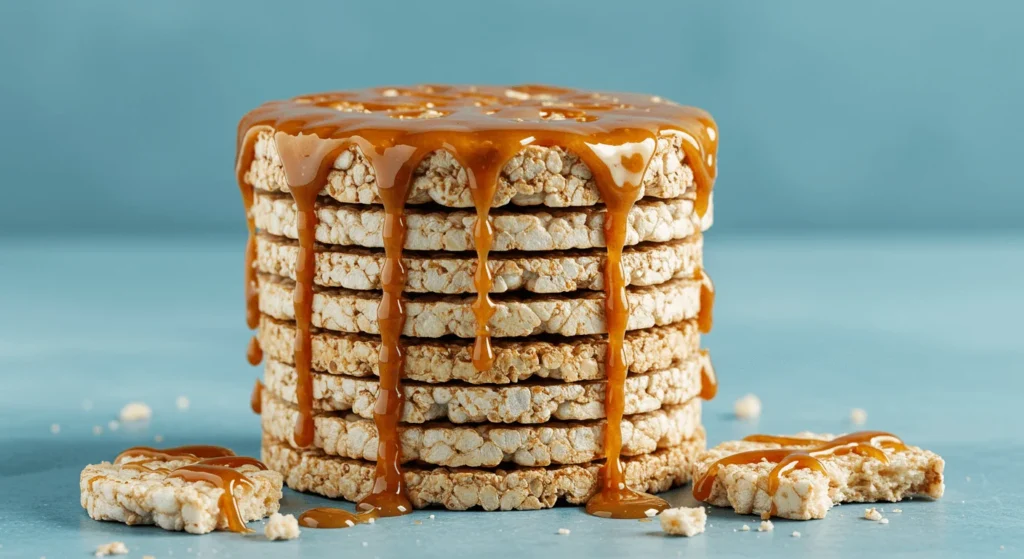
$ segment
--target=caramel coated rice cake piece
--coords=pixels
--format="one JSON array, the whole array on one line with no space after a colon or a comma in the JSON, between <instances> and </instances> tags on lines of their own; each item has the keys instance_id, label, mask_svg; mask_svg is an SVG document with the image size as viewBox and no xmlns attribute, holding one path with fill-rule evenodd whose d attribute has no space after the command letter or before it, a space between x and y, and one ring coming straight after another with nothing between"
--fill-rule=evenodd
<instances>
[{"instance_id":1,"label":"caramel coated rice cake piece","mask_svg":"<svg viewBox=\"0 0 1024 559\"><path fill-rule=\"evenodd\" d=\"M404 477L410 500L415 508L439 505L452 510L479 508L489 511L500 510L533 510L552 507L560 501L576 505L582 504L599 490L600 462L578 465L564 465L541 468L519 467L490 469L433 467L410 464L404 468ZM284 474L286 484L293 490L316 493L331 498L359 501L368 495L374 484L375 466L372 462L328 456L317 450L298 450L264 435L261 459L270 467ZM622 460L626 486L634 490L657 493L689 482L693 456L705 446L705 437L702 429L698 436L677 446Z\"/></svg>"},{"instance_id":2,"label":"caramel coated rice cake piece","mask_svg":"<svg viewBox=\"0 0 1024 559\"><path fill-rule=\"evenodd\" d=\"M482 385L401 383L405 399L400 420L407 423L422 423L442 419L456 423L476 423L480 422L537 424L553 420L591 420L605 417L605 401L606 381L590 381L577 383L528 382L511 385ZM703 360L695 357L670 368L640 375L633 375L626 378L624 406L626 414L636 414L659 410L662 406L684 404L700 394ZM378 380L319 373L313 373L312 409L320 411L351 411L361 417L372 419L379 389ZM268 359L265 365L265 391L297 406L296 386L297 376L294 367Z\"/></svg>"},{"instance_id":3,"label":"caramel coated rice cake piece","mask_svg":"<svg viewBox=\"0 0 1024 559\"><path fill-rule=\"evenodd\" d=\"M494 229L493 252L510 251L554 251L605 247L604 226L606 211L603 205L590 208L524 211L492 210L489 219ZM642 200L636 203L627 215L626 246L632 246L642 242L665 242L684 239L700 233L712 225L712 212L710 208L703 218L697 217L692 200L679 199L675 200ZM474 251L475 247L473 232L477 217L476 211L456 210L443 211L409 206L405 209L407 228L404 248L408 250L433 251ZM320 200L316 207L317 222L314 232L315 241L323 244L375 248L383 247L382 233L385 214L383 206L361 206L332 203ZM257 228L272 235L296 239L298 214L293 199L289 196L257 193L250 212Z\"/></svg>"},{"instance_id":4,"label":"caramel coated rice cake piece","mask_svg":"<svg viewBox=\"0 0 1024 559\"><path fill-rule=\"evenodd\" d=\"M514 296L510 294L494 297L495 311L490 323L492 337L521 337L543 334L557 334L563 337L606 333L604 292L589 291L570 294ZM657 286L627 288L626 299L629 313L626 329L633 330L666 325L697 317L700 310L701 282L691 279L675 279ZM475 337L476 319L472 309L476 295L405 295L406 318L402 335L413 337L435 338L443 336ZM311 326L340 332L379 334L377 311L381 296L380 292L322 289L313 292ZM279 320L294 320L293 281L266 274L260 276L259 311Z\"/></svg>"},{"instance_id":5,"label":"caramel coated rice cake piece","mask_svg":"<svg viewBox=\"0 0 1024 559\"><path fill-rule=\"evenodd\" d=\"M494 364L490 369L478 372L472 361L473 339L443 340L404 338L404 379L414 381L432 383L459 381L475 384L510 384L532 379L547 379L571 382L605 379L607 337L602 335L571 337L537 337L513 339L493 338ZM695 320L688 320L668 325L626 332L624 343L625 361L629 374L640 374L670 367L674 363L698 354L700 337ZM312 336L312 370L361 377L377 376L380 337L368 334L348 334L314 329ZM263 315L257 335L265 355L279 362L292 364L294 351L295 327L293 322L276 319Z\"/></svg>"},{"instance_id":6,"label":"caramel coated rice cake piece","mask_svg":"<svg viewBox=\"0 0 1024 559\"><path fill-rule=\"evenodd\" d=\"M497 424L456 424L440 421L423 424L399 424L399 435L403 462L417 462L452 467L494 467L502 465L547 466L554 464L583 464L604 458L604 436L606 420L564 422L557 421L536 425ZM622 422L622 455L635 456L678 445L697 436L701 429L701 401L696 399L680 405L666 406L658 411L626 416ZM373 420L354 415L321 412L314 415L315 432L312 447L323 451L328 455L377 461L378 432ZM264 391L261 416L264 433L297 448L292 437L299 416L297 408Z\"/></svg>"},{"instance_id":7,"label":"caramel coated rice cake piece","mask_svg":"<svg viewBox=\"0 0 1024 559\"><path fill-rule=\"evenodd\" d=\"M753 464L724 465L719 469L707 502L717 506L731 506L737 513L767 515L774 501L776 516L789 519L802 520L823 518L834 504L848 502L898 501L909 496L924 496L935 499L941 497L944 491L943 473L945 461L934 453L911 445L905 450L883 449L888 462L860 454L826 455L818 458L828 472L827 476L815 470L804 468L792 468L780 476L780 484L773 498L768 491L769 474L777 464L766 460ZM777 448L812 449L814 445L805 446L743 441L729 441L703 452L695 459L694 480L700 480L715 461L740 452ZM828 434L800 433L794 437L829 441L836 437Z\"/></svg>"},{"instance_id":8,"label":"caramel coated rice cake piece","mask_svg":"<svg viewBox=\"0 0 1024 559\"><path fill-rule=\"evenodd\" d=\"M523 290L533 293L565 293L580 290L602 290L604 286L604 270L607 254L604 249L546 253L491 253L487 265L493 276L492 293ZM638 245L624 249L622 257L626 285L643 286L657 285L675 278L692 277L701 268L703 238L697 235L685 239L663 243ZM405 293L464 294L477 292L473 281L477 265L476 252L442 253L425 253L406 250L402 259L406 272ZM338 287L355 290L381 290L381 273L384 263L383 250L355 247L319 246L315 256L314 283L323 287ZM293 240L261 233L256 238L256 270L294 280L299 243Z\"/></svg>"},{"instance_id":9,"label":"caramel coated rice cake piece","mask_svg":"<svg viewBox=\"0 0 1024 559\"><path fill-rule=\"evenodd\" d=\"M121 522L130 525L156 525L166 530L203 534L218 529L228 529L228 523L218 502L224 491L206 482L192 482L168 476L166 471L147 471L124 467L137 459L128 459L114 463L106 462L86 466L80 474L81 505L94 520ZM261 470L248 464L237 468L254 484L251 488L241 483L234 487L233 493L241 519L248 522L266 517L278 511L282 492L282 475L272 470ZM148 461L147 468L170 470L196 462L196 459L182 459L167 461Z\"/></svg>"},{"instance_id":10,"label":"caramel coated rice cake piece","mask_svg":"<svg viewBox=\"0 0 1024 559\"><path fill-rule=\"evenodd\" d=\"M564 207L598 205L601 199L589 168L577 155L561 147L526 146L508 162L498 177L493 205ZM432 153L422 160L414 172L407 200L408 205L432 203L455 208L473 208L473 200L465 170L449 152L441 150ZM694 174L686 162L682 146L683 138L679 132L667 131L658 138L654 153L641 184L641 195L653 198L693 198L695 191ZM375 171L357 146L352 146L335 159L321 195L346 203L379 204ZM288 188L281 159L271 131L260 131L257 136L253 161L245 176L246 182L261 190L273 192L287 192Z\"/></svg>"}]
</instances>

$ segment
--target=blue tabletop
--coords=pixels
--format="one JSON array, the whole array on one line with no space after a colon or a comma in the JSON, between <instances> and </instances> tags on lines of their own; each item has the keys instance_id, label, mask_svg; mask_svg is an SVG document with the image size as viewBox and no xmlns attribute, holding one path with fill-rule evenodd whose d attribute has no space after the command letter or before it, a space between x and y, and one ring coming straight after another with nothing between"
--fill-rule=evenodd
<instances>
[{"instance_id":1,"label":"blue tabletop","mask_svg":"<svg viewBox=\"0 0 1024 559\"><path fill-rule=\"evenodd\" d=\"M906 553L932 557L1021 553L1020 529L1024 524L1024 438L1013 425L1023 392L1024 237L932 238L720 238L708 237L706 266L719 288L715 331L707 339L721 382L718 398L704 407L710 444L755 432L848 431L850 408L866 408L869 428L890 431L946 457L947 495L937 502L918 500L884 507L889 525L864 521L862 505L837 506L824 521L777 521L774 533L737 532L744 523L756 528L757 519L714 508L705 534L690 539L663 537L656 523L594 519L578 508L502 513L429 511L344 530L305 530L298 541L279 542L227 533L199 536L90 520L79 504L78 475L83 465L113 458L121 449L163 437L163 445L202 443L227 445L244 454L258 455L259 423L248 407L249 390L258 372L247 365L241 270L244 239L124 240L102 239L0 241L0 557L87 557L98 544L123 539L134 557L442 557L466 553L491 556L684 557L727 556L791 557ZM110 431L107 425L130 400L150 404L154 415L147 426ZM757 423L738 422L731 416L732 402L749 391L761 397L765 411ZM296 513L329 500L285 491L282 512ZM687 487L669 494L675 504L693 504ZM187 412L175 406L179 395L191 400Z\"/></svg>"}]
</instances>

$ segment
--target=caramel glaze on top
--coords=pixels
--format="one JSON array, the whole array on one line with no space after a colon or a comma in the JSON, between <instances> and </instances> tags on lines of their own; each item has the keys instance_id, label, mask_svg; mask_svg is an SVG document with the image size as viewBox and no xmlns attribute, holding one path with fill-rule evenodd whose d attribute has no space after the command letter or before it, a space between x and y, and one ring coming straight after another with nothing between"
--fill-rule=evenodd
<instances>
[{"instance_id":1,"label":"caramel glaze on top","mask_svg":"<svg viewBox=\"0 0 1024 559\"><path fill-rule=\"evenodd\" d=\"M828 472L820 459L829 456L838 456L852 453L872 458L888 464L888 457L883 449L902 451L908 449L901 439L889 433L878 431L862 431L841 436L830 440L757 434L745 437L744 441L782 445L782 447L751 450L730 455L713 462L700 478L694 481L693 494L697 500L708 501L719 471L723 466L741 464L755 464L763 460L777 464L769 473L768 484L768 494L773 497L780 484L781 476L794 469L802 468L814 470L828 476ZM774 498L768 516L776 515L777 511Z\"/></svg>"},{"instance_id":2,"label":"caramel glaze on top","mask_svg":"<svg viewBox=\"0 0 1024 559\"><path fill-rule=\"evenodd\" d=\"M233 492L235 487L242 485L254 488L252 481L235 468L246 466L254 466L261 470L268 469L263 463L253 458L236 455L230 448L208 445L193 445L166 449L156 449L149 447L136 447L125 450L115 459L115 463L133 460L123 465L123 468L165 474L170 478L179 478L188 482L205 482L223 490L217 502L220 512L231 531L245 533L252 532L247 528L238 508ZM168 462L171 461L192 461L173 469L150 466L154 462Z\"/></svg>"},{"instance_id":3,"label":"caramel glaze on top","mask_svg":"<svg viewBox=\"0 0 1024 559\"><path fill-rule=\"evenodd\" d=\"M626 490L620 460L625 371L623 341L628 312L621 256L627 229L627 215L641 193L642 179L654 152L659 133L678 133L696 184L695 210L701 217L706 212L716 172L717 127L706 112L645 95L600 93L537 85L508 87L426 85L317 94L264 104L241 119L238 132L236 172L246 210L250 236L246 251L246 291L248 324L254 329L258 321L258 287L254 267L253 187L244 178L254 159L254 142L260 132L272 133L298 213L299 250L294 297L296 332L294 356L300 417L293 436L301 447L313 443L310 319L313 295L315 203L339 154L350 146L357 146L375 170L378 192L385 208L383 293L378 312L380 324L380 391L373 416L380 435L374 485L362 508L376 508L383 516L411 512L400 465L397 426L403 402L400 382L404 360L400 338L405 319L402 297L406 276L401 259L405 233L404 204L414 170L425 155L446 149L465 170L477 214L474 236L478 262L474 280L478 296L473 308L478 323L472 361L479 370L487 370L493 362L488 322L496 309L489 296L493 278L486 264L494 233L489 217L499 174L507 162L527 145L559 146L575 153L589 168L607 210L604 231L608 255L605 272L607 329L609 338L606 448L608 453L600 492L587 510L601 516L638 517L647 509L663 507L665 501ZM710 329L710 308L707 313L700 323Z\"/></svg>"}]
</instances>

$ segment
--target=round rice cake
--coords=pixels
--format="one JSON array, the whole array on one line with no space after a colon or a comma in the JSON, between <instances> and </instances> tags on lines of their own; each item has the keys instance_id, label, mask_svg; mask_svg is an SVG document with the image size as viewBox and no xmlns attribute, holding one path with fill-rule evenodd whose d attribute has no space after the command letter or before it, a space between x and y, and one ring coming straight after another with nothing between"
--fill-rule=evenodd
<instances>
[{"instance_id":1,"label":"round rice cake","mask_svg":"<svg viewBox=\"0 0 1024 559\"><path fill-rule=\"evenodd\" d=\"M440 421L423 424L399 424L402 462L419 462L451 467L495 467L504 463L525 466L548 466L554 464L582 464L604 458L604 434L607 422L603 420L566 422L550 422L538 425L456 424ZM694 399L680 405L668 406L652 412L626 416L622 422L622 456L636 456L679 445L696 436L701 427L701 400ZM378 431L373 420L346 413L319 412L314 417L315 432L312 447L332 456L376 461L378 446ZM292 430L299 418L298 409L265 391L262 400L261 417L263 432L296 448Z\"/></svg>"},{"instance_id":2,"label":"round rice cake","mask_svg":"<svg viewBox=\"0 0 1024 559\"><path fill-rule=\"evenodd\" d=\"M492 253L487 262L493 277L491 293L523 290L534 293L564 293L579 290L602 290L604 286L604 271L607 254L604 249L546 253ZM658 285L674 278L693 277L702 264L702 235L696 235L681 240L628 247L623 251L622 260L626 285L643 286ZM406 273L405 293L461 294L475 293L474 277L478 261L474 252L444 253L424 253L405 251L402 259ZM316 285L357 290L381 290L381 277L385 256L381 249L322 245L317 247L313 279ZM261 233L256 239L256 269L260 272L273 274L294 280L298 249L297 241Z\"/></svg>"},{"instance_id":3,"label":"round rice cake","mask_svg":"<svg viewBox=\"0 0 1024 559\"><path fill-rule=\"evenodd\" d=\"M408 381L401 384L406 401L402 407L401 421L408 423L422 423L443 419L457 424L482 422L538 424L553 420L589 420L605 418L606 381L587 381L576 383L554 383L545 380L503 385L428 384ZM701 390L701 370L704 362L698 355L667 369L627 377L625 384L624 413L628 415L656 411L665 406L683 404L698 396ZM378 379L353 377L313 372L312 409L319 411L349 411L361 417L372 419L379 388ZM287 402L297 404L296 387L298 375L292 366L267 358L264 373L265 390Z\"/></svg>"},{"instance_id":4,"label":"round rice cake","mask_svg":"<svg viewBox=\"0 0 1024 559\"><path fill-rule=\"evenodd\" d=\"M498 177L492 205L497 208L505 205L558 207L589 206L601 203L601 198L589 168L576 154L558 146L526 146L506 164ZM432 203L455 208L472 208L474 204L466 172L449 152L440 150L427 155L414 171L406 204L415 205ZM666 131L658 138L653 156L641 184L641 194L646 197L667 199L678 198L693 198L695 194L694 176L682 149L683 136L676 131ZM357 146L352 146L335 159L321 194L343 203L380 204L374 170ZM252 164L245 174L245 180L257 189L272 192L288 192L284 169L271 131L260 131L257 136Z\"/></svg>"},{"instance_id":5,"label":"round rice cake","mask_svg":"<svg viewBox=\"0 0 1024 559\"><path fill-rule=\"evenodd\" d=\"M496 309L489 323L492 337L518 337L546 334L569 336L606 334L605 313L606 298L603 292L586 291L570 294L511 296L498 296L493 299ZM628 321L625 329L634 330L676 323L683 320L696 318L699 314L701 285L699 281L689 278L672 280L657 286L627 288ZM432 338L452 335L464 338L475 338L477 322L472 307L477 298L473 295L405 295L406 318L402 335L411 337ZM381 296L380 292L320 288L313 293L311 326L340 332L379 334L377 311ZM294 320L293 281L277 276L262 273L259 277L259 311L280 320Z\"/></svg>"},{"instance_id":6,"label":"round rice cake","mask_svg":"<svg viewBox=\"0 0 1024 559\"><path fill-rule=\"evenodd\" d=\"M478 371L472 361L473 339L445 339L403 338L405 380L433 383L460 381L475 384L504 384L521 382L530 379L547 379L570 382L605 379L607 337L602 334L569 338L547 336L513 339L493 338L494 364L490 369ZM629 374L639 374L666 368L677 362L698 354L700 336L695 320L688 320L668 325L626 332L624 340L625 363ZM316 329L312 334L312 370L359 377L377 376L380 339L377 335L340 333ZM263 315L258 330L259 340L265 356L284 363L292 363L296 330L293 322L279 320Z\"/></svg>"},{"instance_id":7,"label":"round rice cake","mask_svg":"<svg viewBox=\"0 0 1024 559\"><path fill-rule=\"evenodd\" d=\"M606 210L604 205L584 208L527 211L492 210L489 218L494 229L493 251L548 251L605 247L604 226ZM627 216L625 244L631 246L643 242L663 242L684 239L711 227L712 211L708 211L702 220L695 214L693 201L684 199L669 200L642 200L636 203ZM435 251L475 251L473 231L477 216L476 211L458 210L441 210L409 206L404 211L407 228L404 248L410 250ZM316 204L317 223L314 232L315 241L323 244L383 248L382 232L385 216L384 207L339 204L319 199ZM289 195L257 193L250 211L258 229L273 235L297 239L297 212L294 201Z\"/></svg>"},{"instance_id":8,"label":"round rice cake","mask_svg":"<svg viewBox=\"0 0 1024 559\"><path fill-rule=\"evenodd\" d=\"M464 510L478 508L488 511L503 510L533 510L553 507L560 501L575 505L584 504L600 487L600 461L585 464L542 467L516 467L491 469L426 466L415 463L404 466L404 479L410 501L418 509L434 506L441 506L451 510ZM368 461L327 456L318 450L297 450L265 434L262 447L262 459L268 466L284 475L286 485L294 490L319 494L326 497L358 502L370 494L375 478L375 464ZM625 484L629 489L652 493L662 492L690 482L693 457L705 448L705 436L702 428L695 437L679 445L647 454L622 459Z\"/></svg>"}]
</instances>

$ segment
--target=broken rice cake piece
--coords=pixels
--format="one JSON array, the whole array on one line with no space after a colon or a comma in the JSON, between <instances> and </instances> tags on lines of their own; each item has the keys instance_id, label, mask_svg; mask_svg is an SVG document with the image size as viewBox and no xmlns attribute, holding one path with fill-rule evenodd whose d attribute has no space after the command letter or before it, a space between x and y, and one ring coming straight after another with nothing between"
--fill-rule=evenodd
<instances>
[{"instance_id":1,"label":"broken rice cake piece","mask_svg":"<svg viewBox=\"0 0 1024 559\"><path fill-rule=\"evenodd\" d=\"M183 447L161 451L140 447L123 452L115 461L86 466L80 474L81 504L92 519L121 522L129 525L154 524L168 530L183 530L195 534L207 533L216 529L246 531L244 523L262 518L278 511L283 481L281 474L267 469L254 459L235 456L230 450L217 447ZM221 486L231 488L229 496ZM202 477L220 482L202 481Z\"/></svg>"},{"instance_id":2,"label":"broken rice cake piece","mask_svg":"<svg viewBox=\"0 0 1024 559\"><path fill-rule=\"evenodd\" d=\"M885 433L867 431L837 437L827 434L802 433L794 436L753 435L742 440L726 442L698 454L694 464L693 493L696 498L717 506L731 506L739 514L760 514L764 519L772 516L800 520L823 518L834 504L845 502L899 501L907 496L920 495L936 499L942 496L944 460L935 453L905 444L895 436Z\"/></svg>"},{"instance_id":3,"label":"broken rice cake piece","mask_svg":"<svg viewBox=\"0 0 1024 559\"><path fill-rule=\"evenodd\" d=\"M702 506L697 507L682 507L666 509L658 515L663 532L672 535L681 535L686 537L690 537L704 532L707 517L706 512Z\"/></svg>"}]
</instances>

